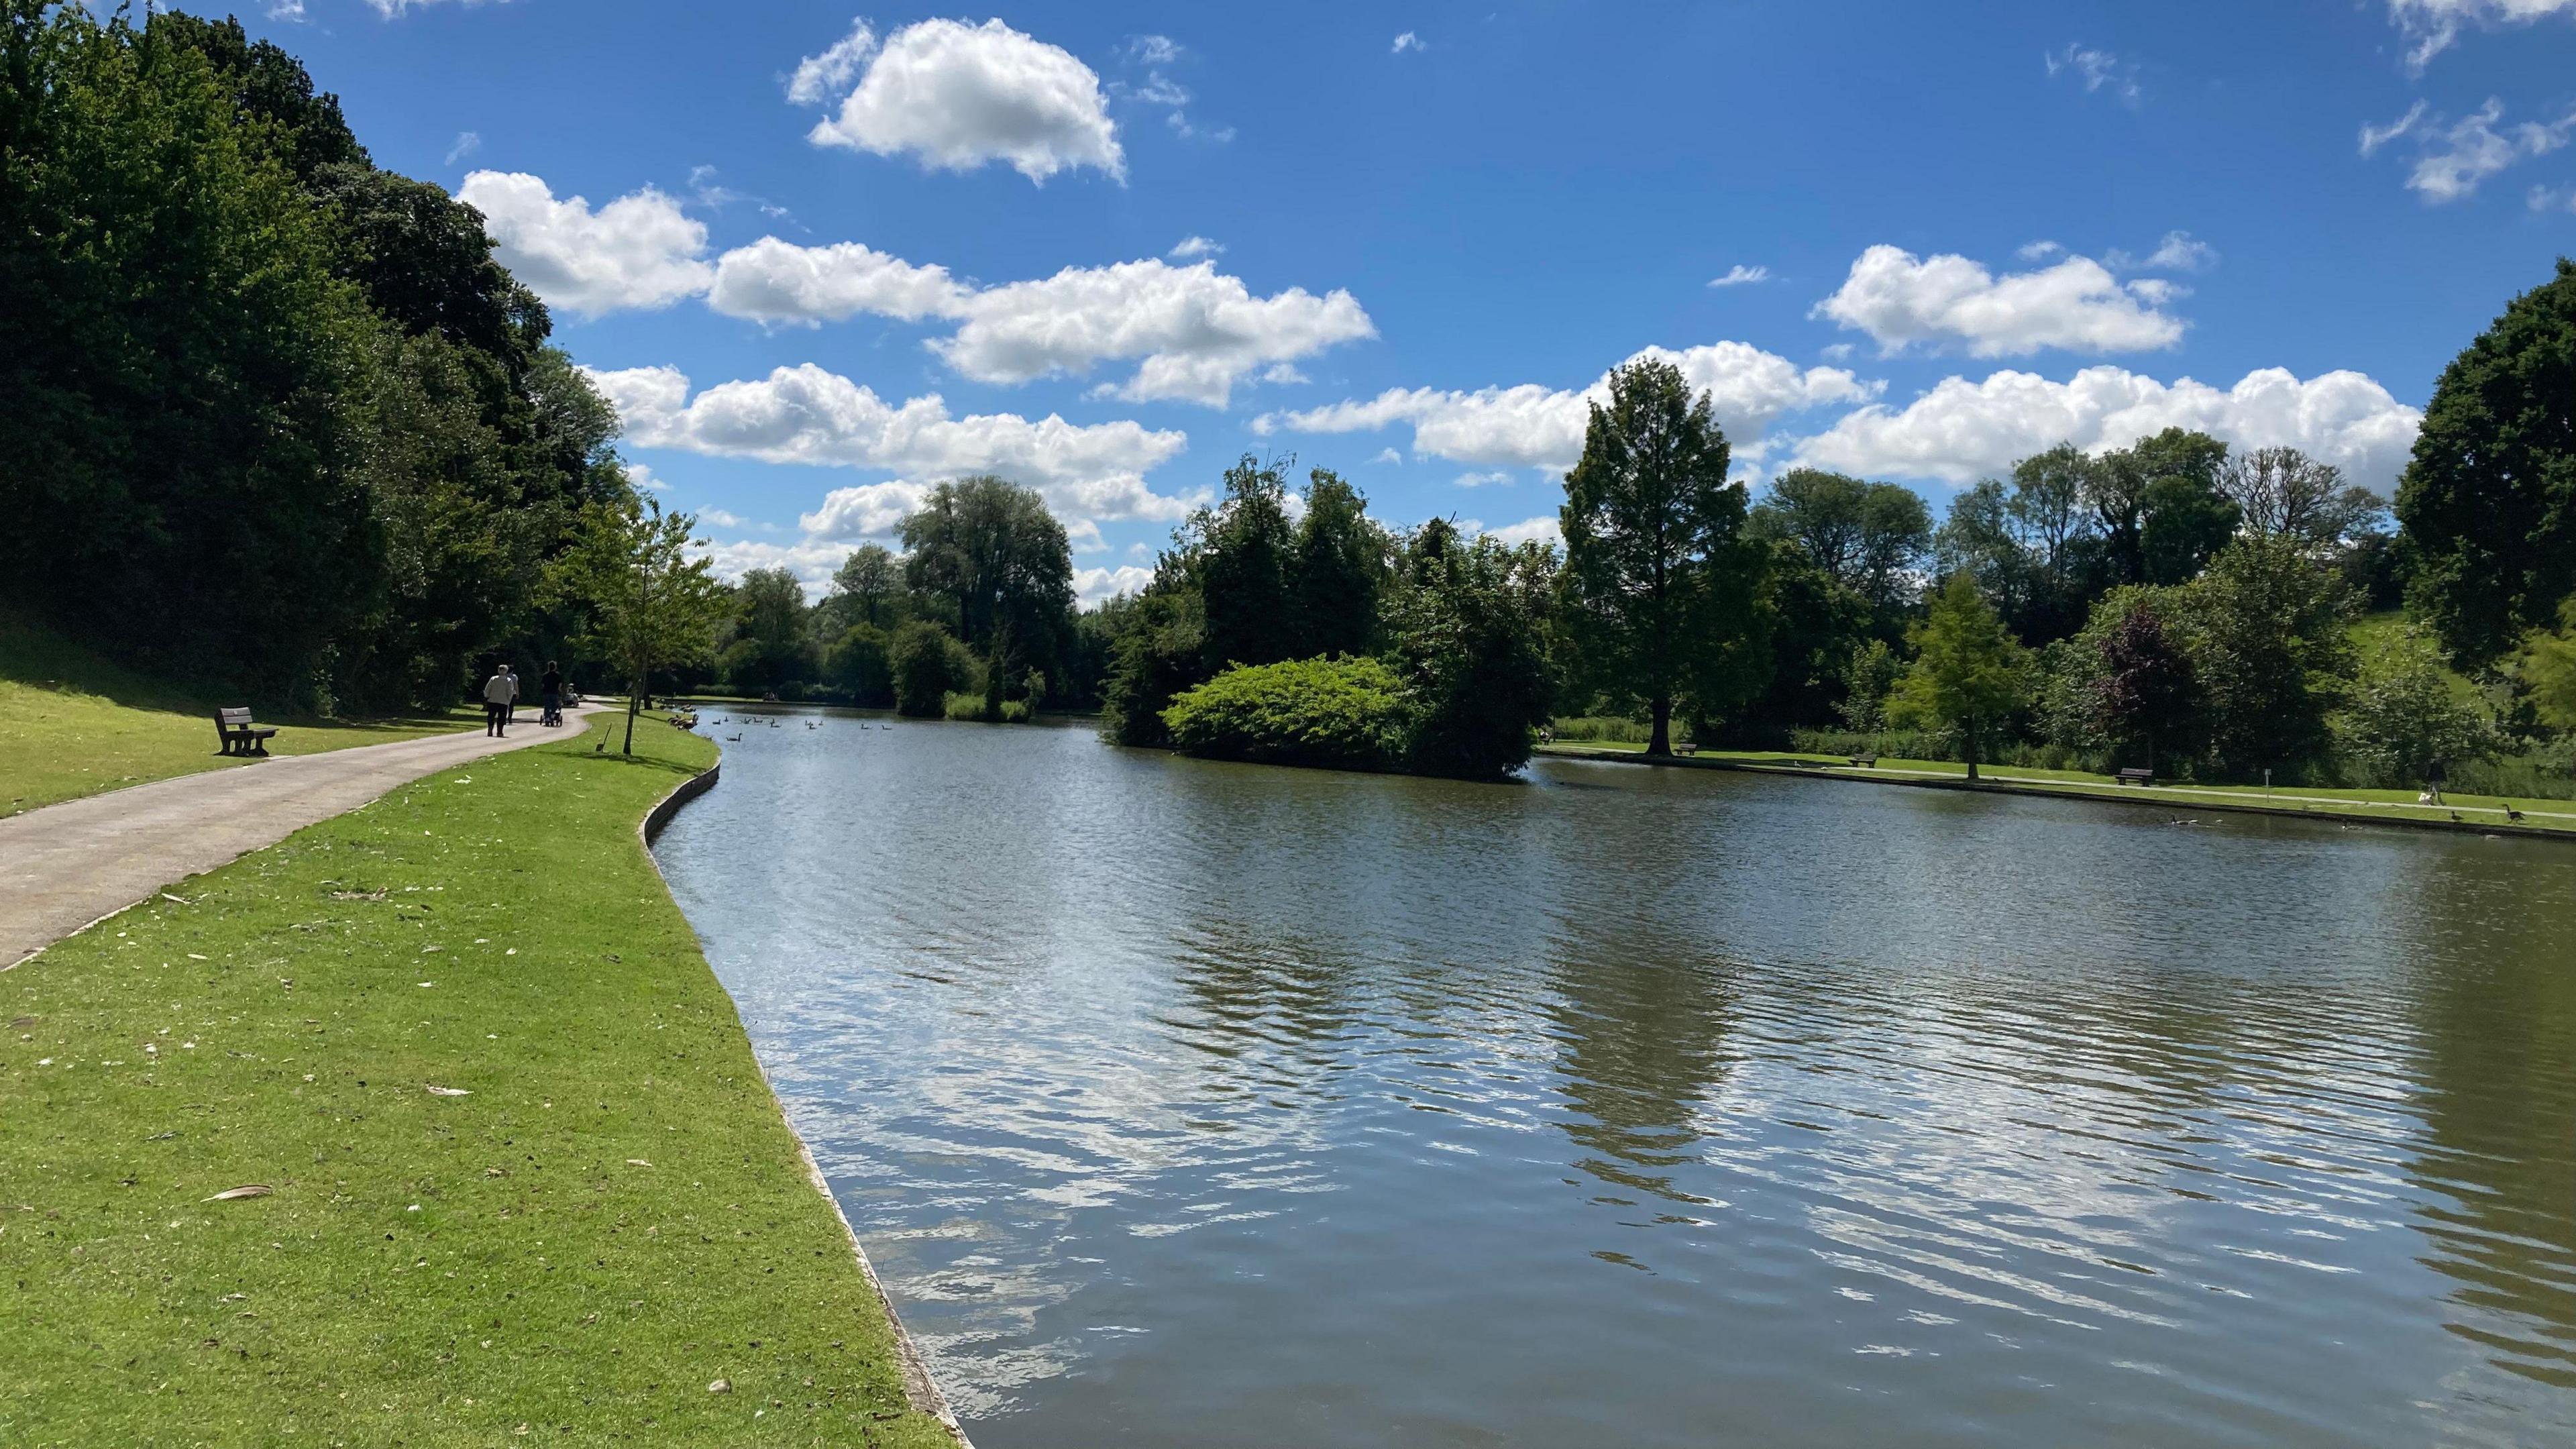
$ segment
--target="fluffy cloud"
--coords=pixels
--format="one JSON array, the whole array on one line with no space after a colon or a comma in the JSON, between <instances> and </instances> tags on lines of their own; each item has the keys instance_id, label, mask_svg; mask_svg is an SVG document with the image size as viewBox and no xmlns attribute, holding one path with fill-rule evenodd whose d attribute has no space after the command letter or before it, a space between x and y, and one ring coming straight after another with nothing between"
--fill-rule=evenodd
<instances>
[{"instance_id":1,"label":"fluffy cloud","mask_svg":"<svg viewBox=\"0 0 2576 1449\"><path fill-rule=\"evenodd\" d=\"M1185 262L1220 255L1226 250L1225 246L1206 237L1193 234L1185 238L1174 246L1167 254L1172 259Z\"/></svg>"},{"instance_id":2,"label":"fluffy cloud","mask_svg":"<svg viewBox=\"0 0 2576 1449\"><path fill-rule=\"evenodd\" d=\"M929 478L992 472L1038 489L1061 517L1175 519L1186 515L1191 502L1153 493L1142 474L1183 451L1187 437L1178 431L1149 431L1131 420L1079 427L1053 415L1035 422L1011 413L953 417L936 394L891 404L846 378L810 364L776 369L767 378L726 382L691 395L687 376L668 367L590 373L592 380L618 410L631 444L774 462L879 469Z\"/></svg>"},{"instance_id":3,"label":"fluffy cloud","mask_svg":"<svg viewBox=\"0 0 2576 1449\"><path fill-rule=\"evenodd\" d=\"M2410 65L2418 70L2455 41L2463 24L2474 22L2486 24L2529 23L2554 15L2576 16L2576 0L2388 0L2392 18L2416 44L2408 57Z\"/></svg>"},{"instance_id":4,"label":"fluffy cloud","mask_svg":"<svg viewBox=\"0 0 2576 1449\"><path fill-rule=\"evenodd\" d=\"M1264 298L1253 296L1239 278L1218 273L1208 261L1178 268L1156 258L1097 268L1067 268L1050 278L998 286L976 294L962 308L963 323L953 336L930 344L944 360L966 377L988 382L1022 382L1053 373L1080 373L1104 359L1141 358L1134 377L1107 390L1132 401L1178 399L1223 406L1234 383L1257 367L1307 356L1339 343L1376 335L1371 320L1350 293L1338 289L1319 298L1298 287Z\"/></svg>"},{"instance_id":5,"label":"fluffy cloud","mask_svg":"<svg viewBox=\"0 0 2576 1449\"><path fill-rule=\"evenodd\" d=\"M1139 593L1152 580L1154 571L1147 567L1128 565L1114 568L1097 567L1074 570L1073 583L1078 601L1085 606L1096 605L1118 595Z\"/></svg>"},{"instance_id":6,"label":"fluffy cloud","mask_svg":"<svg viewBox=\"0 0 2576 1449\"><path fill-rule=\"evenodd\" d=\"M593 317L620 308L656 308L707 289L714 271L701 258L707 246L706 227L685 215L677 199L649 186L593 211L582 196L557 200L543 179L522 173L479 171L467 175L457 198L481 212L501 262L549 304Z\"/></svg>"},{"instance_id":7,"label":"fluffy cloud","mask_svg":"<svg viewBox=\"0 0 2576 1449\"><path fill-rule=\"evenodd\" d=\"M810 602L818 600L827 594L832 578L851 552L849 545L811 539L792 544L747 540L710 540L689 550L693 556L710 559L716 576L735 583L753 569L784 568L797 578Z\"/></svg>"},{"instance_id":8,"label":"fluffy cloud","mask_svg":"<svg viewBox=\"0 0 2576 1449\"><path fill-rule=\"evenodd\" d=\"M2117 249L2105 253L2102 261L2113 270L2154 270L2199 272L2217 264L2219 255L2215 248L2193 237L2187 231L2175 230L2166 233L2156 249L2142 259Z\"/></svg>"},{"instance_id":9,"label":"fluffy cloud","mask_svg":"<svg viewBox=\"0 0 2576 1449\"><path fill-rule=\"evenodd\" d=\"M1872 245L1855 261L1842 288L1816 305L1811 314L1870 335L1888 355L1914 344L1958 348L1980 357L2026 354L2048 347L2096 353L2166 348L2179 343L2185 324L2158 309L2171 288L2119 282L2102 263L2076 255L2040 270L1995 277L1982 264L1952 253L1920 258L1893 245Z\"/></svg>"},{"instance_id":10,"label":"fluffy cloud","mask_svg":"<svg viewBox=\"0 0 2576 1449\"><path fill-rule=\"evenodd\" d=\"M1591 402L1607 398L1606 377L1577 392L1529 384L1467 392L1432 389L1391 389L1372 399L1346 401L1311 410L1269 414L1254 421L1258 434L1282 430L1316 433L1370 432L1401 422L1413 426L1413 452L1468 464L1529 466L1562 470L1580 455ZM1650 346L1635 357L1654 357L1677 365L1695 390L1709 392L1714 414L1743 459L1758 456L1763 432L1779 414L1827 403L1867 401L1880 385L1862 382L1846 369L1804 368L1744 343L1728 341L1679 351Z\"/></svg>"},{"instance_id":11,"label":"fluffy cloud","mask_svg":"<svg viewBox=\"0 0 2576 1449\"><path fill-rule=\"evenodd\" d=\"M1515 546L1536 540L1561 549L1563 542L1559 518L1553 514L1534 517L1501 527L1488 529L1479 524L1461 525L1509 546Z\"/></svg>"},{"instance_id":12,"label":"fluffy cloud","mask_svg":"<svg viewBox=\"0 0 2576 1449\"><path fill-rule=\"evenodd\" d=\"M927 167L966 171L1000 159L1037 183L1063 170L1091 166L1124 180L1124 158L1097 74L1068 52L991 19L981 26L931 18L894 31L875 53L836 113L815 126L808 137L816 145L848 147L881 155L911 154ZM817 66L816 97L832 71L829 51L806 62Z\"/></svg>"},{"instance_id":13,"label":"fluffy cloud","mask_svg":"<svg viewBox=\"0 0 2576 1449\"><path fill-rule=\"evenodd\" d=\"M1902 408L1875 403L1847 414L1826 431L1794 444L1795 461L1859 474L1965 482L2006 469L2012 461L2068 440L2092 452L2118 448L2172 425L2201 430L2242 447L2290 445L2344 468L2357 482L2388 491L2411 449L2421 416L2364 374L2338 370L2303 381L2284 369L2257 370L2226 391L2186 378L2169 384L2113 366L2096 366L2062 382L2007 369L1976 383L1954 375Z\"/></svg>"},{"instance_id":14,"label":"fluffy cloud","mask_svg":"<svg viewBox=\"0 0 2576 1449\"><path fill-rule=\"evenodd\" d=\"M2364 158L2401 137L2415 140L2418 155L2405 184L2430 203L2452 202L2473 194L2481 182L2521 160L2546 154L2565 146L2576 131L2576 109L2553 123L2525 122L2500 127L2504 110L2499 99L2490 98L2480 110L2453 122L2429 116L2426 103L2419 101L2397 120L2385 126L2362 126L2358 150Z\"/></svg>"},{"instance_id":15,"label":"fluffy cloud","mask_svg":"<svg viewBox=\"0 0 2576 1449\"><path fill-rule=\"evenodd\" d=\"M771 324L791 323L813 326L867 312L911 321L931 316L956 316L970 293L938 265L917 266L853 242L809 248L766 236L758 242L725 253L717 262L707 303L717 312Z\"/></svg>"},{"instance_id":16,"label":"fluffy cloud","mask_svg":"<svg viewBox=\"0 0 2576 1449\"><path fill-rule=\"evenodd\" d=\"M898 479L880 483L835 489L828 494L815 512L800 515L799 524L809 538L843 541L892 537L906 515L918 508L929 489L925 486Z\"/></svg>"},{"instance_id":17,"label":"fluffy cloud","mask_svg":"<svg viewBox=\"0 0 2576 1449\"><path fill-rule=\"evenodd\" d=\"M1398 34L1394 39L1391 46L1391 54L1401 55L1410 52L1418 53L1428 50L1428 45L1415 32L1408 31Z\"/></svg>"}]
</instances>

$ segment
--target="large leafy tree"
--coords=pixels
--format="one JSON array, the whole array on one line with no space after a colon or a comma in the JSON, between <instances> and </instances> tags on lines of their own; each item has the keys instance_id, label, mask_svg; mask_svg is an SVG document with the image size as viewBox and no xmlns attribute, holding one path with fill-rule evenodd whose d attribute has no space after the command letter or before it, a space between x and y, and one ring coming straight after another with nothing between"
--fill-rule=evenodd
<instances>
[{"instance_id":1,"label":"large leafy tree","mask_svg":"<svg viewBox=\"0 0 2576 1449\"><path fill-rule=\"evenodd\" d=\"M1886 709L1892 722L1904 727L1942 727L1958 733L1969 780L1976 780L1989 743L2029 696L2030 674L2026 653L1968 575L1954 572L1930 598L1927 618L1909 633L1917 658L1889 696Z\"/></svg>"},{"instance_id":2,"label":"large leafy tree","mask_svg":"<svg viewBox=\"0 0 2576 1449\"><path fill-rule=\"evenodd\" d=\"M1003 678L1051 664L1053 643L1073 602L1069 541L1065 531L1036 492L989 475L941 482L901 525L908 581L913 590L945 598L957 613L960 640L988 658L990 673Z\"/></svg>"},{"instance_id":3,"label":"large leafy tree","mask_svg":"<svg viewBox=\"0 0 2576 1449\"><path fill-rule=\"evenodd\" d=\"M1588 683L1604 691L1643 702L1651 722L1649 754L1670 754L1670 722L1678 704L1715 720L1758 692L1770 665L1758 597L1766 550L1745 534L1746 490L1727 479L1731 451L1705 394L1695 396L1677 367L1651 356L1624 365L1610 374L1607 401L1592 403L1582 457L1568 476L1560 521L1567 551L1562 590L1566 624Z\"/></svg>"},{"instance_id":4,"label":"large leafy tree","mask_svg":"<svg viewBox=\"0 0 2576 1449\"><path fill-rule=\"evenodd\" d=\"M1204 600L1206 666L1211 674L1231 664L1265 664L1297 656L1301 630L1292 599L1291 576L1297 534L1287 515L1285 478L1281 468L1246 455L1225 473L1222 504L1195 514L1185 532L1195 578Z\"/></svg>"},{"instance_id":5,"label":"large leafy tree","mask_svg":"<svg viewBox=\"0 0 2576 1449\"><path fill-rule=\"evenodd\" d=\"M1843 588L1858 593L1879 609L1895 608L1908 597L1912 577L1929 551L1933 534L1929 512L1919 495L1899 485L1871 482L1825 470L1802 468L1782 472L1748 520L1756 534L1795 542L1818 568Z\"/></svg>"},{"instance_id":6,"label":"large leafy tree","mask_svg":"<svg viewBox=\"0 0 2576 1449\"><path fill-rule=\"evenodd\" d=\"M2455 692L2435 653L2409 631L2382 648L2365 666L2359 682L2335 724L2344 752L2384 785L2411 786L2430 778L2432 767L2470 761L2493 753L2502 742L2487 709Z\"/></svg>"},{"instance_id":7,"label":"large leafy tree","mask_svg":"<svg viewBox=\"0 0 2576 1449\"><path fill-rule=\"evenodd\" d=\"M2576 262L2561 258L2554 278L2513 301L2498 319L2445 368L2435 388L2395 501L2404 554L2413 571L2409 597L2455 661L2465 667L2485 664L2518 645L2527 631L2550 626L2562 601L2576 591L2576 396Z\"/></svg>"},{"instance_id":8,"label":"large leafy tree","mask_svg":"<svg viewBox=\"0 0 2576 1449\"><path fill-rule=\"evenodd\" d=\"M2244 778L2271 767L2295 772L2323 759L2331 743L2327 719L2341 701L2358 662L2348 634L2351 594L2339 574L2292 536L2244 537L2221 552L2200 579L2175 595L2182 628L2210 706L2213 745L2223 767Z\"/></svg>"},{"instance_id":9,"label":"large leafy tree","mask_svg":"<svg viewBox=\"0 0 2576 1449\"><path fill-rule=\"evenodd\" d=\"M2171 427L2095 459L2087 484L2086 500L2101 532L2110 583L2173 585L2192 578L2236 531L2239 515L2217 487L2218 474L2227 457L2227 445L2204 433Z\"/></svg>"}]
</instances>

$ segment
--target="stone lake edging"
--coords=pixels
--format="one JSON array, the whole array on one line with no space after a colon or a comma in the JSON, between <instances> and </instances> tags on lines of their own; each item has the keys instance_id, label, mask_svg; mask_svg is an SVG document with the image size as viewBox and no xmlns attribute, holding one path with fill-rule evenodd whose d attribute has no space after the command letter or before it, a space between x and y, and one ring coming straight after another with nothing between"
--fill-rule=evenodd
<instances>
[{"instance_id":1,"label":"stone lake edging","mask_svg":"<svg viewBox=\"0 0 2576 1449\"><path fill-rule=\"evenodd\" d=\"M1738 772L1877 785L1891 785L1968 793L2003 794L2175 811L2216 812L2325 821L2345 826L2373 826L2482 835L2499 838L2570 840L2576 833L2551 828L2346 813L2297 807L2222 803L2199 797L2184 800L2154 795L2152 787L2138 787L2135 796L2098 793L2091 787L2062 788L1961 778L1914 778L1848 770L1689 757L1650 757L1641 752L1552 748L1538 752L1544 758Z\"/></svg>"},{"instance_id":2,"label":"stone lake edging","mask_svg":"<svg viewBox=\"0 0 2576 1449\"><path fill-rule=\"evenodd\" d=\"M796 1141L808 1180L839 1222L859 1268L886 1313L894 1334L907 1399L914 1409L935 1418L961 1449L973 1447L903 1322L852 1225L828 1186L828 1181L807 1144L796 1130L763 1065L762 1073L781 1118ZM662 873L651 846L682 807L714 788L720 777L721 761L687 780L656 804L639 824L638 833L658 879Z\"/></svg>"}]
</instances>

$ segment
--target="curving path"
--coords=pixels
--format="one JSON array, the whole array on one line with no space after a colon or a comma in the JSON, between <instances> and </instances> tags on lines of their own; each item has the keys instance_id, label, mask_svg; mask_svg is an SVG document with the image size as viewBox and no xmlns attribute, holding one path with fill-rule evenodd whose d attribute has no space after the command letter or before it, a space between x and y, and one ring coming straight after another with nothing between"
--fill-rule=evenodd
<instances>
[{"instance_id":1,"label":"curving path","mask_svg":"<svg viewBox=\"0 0 2576 1449\"><path fill-rule=\"evenodd\" d=\"M58 940L152 895L163 886L273 844L296 830L362 806L405 782L475 759L581 733L598 706L569 710L567 727L551 731L535 724L532 712L506 739L488 739L479 729L302 756L274 757L255 764L163 780L36 809L0 821L0 972Z\"/></svg>"}]
</instances>

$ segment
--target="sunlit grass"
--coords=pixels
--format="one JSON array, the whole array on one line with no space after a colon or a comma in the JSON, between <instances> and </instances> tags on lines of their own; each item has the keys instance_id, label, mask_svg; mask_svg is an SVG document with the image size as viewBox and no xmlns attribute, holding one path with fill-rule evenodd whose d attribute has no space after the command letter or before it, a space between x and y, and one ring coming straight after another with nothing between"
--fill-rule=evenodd
<instances>
[{"instance_id":1,"label":"sunlit grass","mask_svg":"<svg viewBox=\"0 0 2576 1449\"><path fill-rule=\"evenodd\" d=\"M888 1322L766 1087L733 1009L635 837L644 810L714 755L713 745L654 722L629 760L573 739L446 771L202 877L0 975L0 1320L0 1442L33 1445L502 1444L528 1434L587 1443L942 1444L935 1420L907 1410ZM269 1194L212 1202L221 1191L256 1184Z\"/></svg>"}]
</instances>

